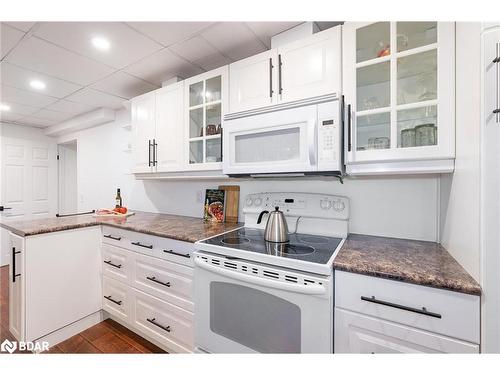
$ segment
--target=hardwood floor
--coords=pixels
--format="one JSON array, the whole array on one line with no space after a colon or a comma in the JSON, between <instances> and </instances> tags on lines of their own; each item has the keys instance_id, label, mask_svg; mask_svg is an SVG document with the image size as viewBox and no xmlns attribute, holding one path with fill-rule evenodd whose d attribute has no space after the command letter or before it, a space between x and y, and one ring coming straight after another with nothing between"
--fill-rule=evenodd
<instances>
[{"instance_id":1,"label":"hardwood floor","mask_svg":"<svg viewBox=\"0 0 500 375\"><path fill-rule=\"evenodd\" d=\"M113 353L118 354L165 353L162 349L158 347L121 325L110 319L108 319L60 343L49 350L46 354L55 354L70 353L74 354L87 353ZM15 341L8 329L9 302L8 277L9 266L0 267L0 343L7 339ZM24 353L17 350L16 353Z\"/></svg>"}]
</instances>

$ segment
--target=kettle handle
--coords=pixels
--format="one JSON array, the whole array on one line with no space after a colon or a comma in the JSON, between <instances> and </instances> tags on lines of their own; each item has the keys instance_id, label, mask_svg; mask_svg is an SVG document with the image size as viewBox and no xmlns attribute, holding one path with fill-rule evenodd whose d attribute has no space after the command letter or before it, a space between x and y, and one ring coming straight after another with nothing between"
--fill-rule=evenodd
<instances>
[{"instance_id":1,"label":"kettle handle","mask_svg":"<svg viewBox=\"0 0 500 375\"><path fill-rule=\"evenodd\" d=\"M257 224L260 224L262 220L263 215L267 213L268 215L269 211L265 210L263 211L259 214L259 216L257 222Z\"/></svg>"}]
</instances>

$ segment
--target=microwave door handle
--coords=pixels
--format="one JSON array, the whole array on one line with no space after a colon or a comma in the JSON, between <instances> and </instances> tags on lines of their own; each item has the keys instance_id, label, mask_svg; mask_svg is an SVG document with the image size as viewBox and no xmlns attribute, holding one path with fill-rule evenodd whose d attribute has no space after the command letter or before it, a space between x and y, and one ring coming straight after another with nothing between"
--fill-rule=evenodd
<instances>
[{"instance_id":1,"label":"microwave door handle","mask_svg":"<svg viewBox=\"0 0 500 375\"><path fill-rule=\"evenodd\" d=\"M301 285L297 284L265 279L264 278L247 275L225 269L217 266L213 266L196 257L194 261L196 266L207 271L236 280L261 286L276 289L309 295L322 295L326 294L326 288L322 285Z\"/></svg>"},{"instance_id":2,"label":"microwave door handle","mask_svg":"<svg viewBox=\"0 0 500 375\"><path fill-rule=\"evenodd\" d=\"M316 164L317 142L317 123L316 119L312 120L309 120L307 125L308 129L309 152L309 161L311 166Z\"/></svg>"}]
</instances>

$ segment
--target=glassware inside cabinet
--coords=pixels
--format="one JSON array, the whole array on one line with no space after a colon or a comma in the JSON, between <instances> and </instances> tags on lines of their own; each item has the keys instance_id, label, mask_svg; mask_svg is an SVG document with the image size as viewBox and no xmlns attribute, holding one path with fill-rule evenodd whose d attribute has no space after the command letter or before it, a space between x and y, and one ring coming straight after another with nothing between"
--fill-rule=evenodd
<instances>
[{"instance_id":1,"label":"glassware inside cabinet","mask_svg":"<svg viewBox=\"0 0 500 375\"><path fill-rule=\"evenodd\" d=\"M390 112L386 112L384 113L380 113L357 116L356 121L356 149L359 151L365 150L382 149L390 148L390 131L391 125L390 116Z\"/></svg>"},{"instance_id":2,"label":"glassware inside cabinet","mask_svg":"<svg viewBox=\"0 0 500 375\"><path fill-rule=\"evenodd\" d=\"M400 52L436 43L437 41L437 22L397 22L396 26L397 34L397 51Z\"/></svg>"},{"instance_id":3,"label":"glassware inside cabinet","mask_svg":"<svg viewBox=\"0 0 500 375\"><path fill-rule=\"evenodd\" d=\"M357 68L356 80L357 102L357 111L363 111L386 107L390 106L390 61L379 63Z\"/></svg>"},{"instance_id":4,"label":"glassware inside cabinet","mask_svg":"<svg viewBox=\"0 0 500 375\"><path fill-rule=\"evenodd\" d=\"M377 23L371 24L356 30L356 62L361 62L389 55L390 53L390 22L379 22Z\"/></svg>"},{"instance_id":5,"label":"glassware inside cabinet","mask_svg":"<svg viewBox=\"0 0 500 375\"><path fill-rule=\"evenodd\" d=\"M397 59L397 89L398 105L425 101L437 99L437 49L432 50L402 57Z\"/></svg>"},{"instance_id":6,"label":"glassware inside cabinet","mask_svg":"<svg viewBox=\"0 0 500 375\"><path fill-rule=\"evenodd\" d=\"M437 144L437 105L416 108L397 111L398 145L399 148L413 147L432 146Z\"/></svg>"}]
</instances>

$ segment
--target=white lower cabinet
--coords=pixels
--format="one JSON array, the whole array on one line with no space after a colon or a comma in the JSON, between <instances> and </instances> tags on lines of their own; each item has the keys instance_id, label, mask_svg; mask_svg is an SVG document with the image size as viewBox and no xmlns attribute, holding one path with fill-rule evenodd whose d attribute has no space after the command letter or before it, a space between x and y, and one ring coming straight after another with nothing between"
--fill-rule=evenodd
<instances>
[{"instance_id":1,"label":"white lower cabinet","mask_svg":"<svg viewBox=\"0 0 500 375\"><path fill-rule=\"evenodd\" d=\"M194 248L194 244L122 230L114 230L104 227L102 248L103 266L103 309L120 322L126 323L131 328L165 348L169 352L181 353L194 351L193 307L193 269L191 265L191 254ZM111 231L113 237L121 240L109 239Z\"/></svg>"},{"instance_id":2,"label":"white lower cabinet","mask_svg":"<svg viewBox=\"0 0 500 375\"><path fill-rule=\"evenodd\" d=\"M24 326L23 322L24 310L23 289L23 285L25 278L22 267L24 256L24 239L10 233L10 239L11 261L9 269L9 329L13 336L18 340L22 340L24 333Z\"/></svg>"},{"instance_id":3,"label":"white lower cabinet","mask_svg":"<svg viewBox=\"0 0 500 375\"><path fill-rule=\"evenodd\" d=\"M376 318L336 308L335 313L335 353L359 353L363 354L394 353L480 353L478 345L443 336Z\"/></svg>"},{"instance_id":4,"label":"white lower cabinet","mask_svg":"<svg viewBox=\"0 0 500 375\"><path fill-rule=\"evenodd\" d=\"M475 353L479 352L480 334L480 296L472 295L346 272L335 271L335 318L334 345L336 353L373 353L400 352L409 353L420 352Z\"/></svg>"}]
</instances>

